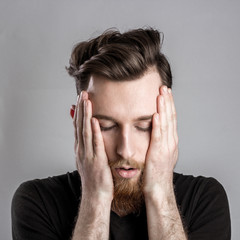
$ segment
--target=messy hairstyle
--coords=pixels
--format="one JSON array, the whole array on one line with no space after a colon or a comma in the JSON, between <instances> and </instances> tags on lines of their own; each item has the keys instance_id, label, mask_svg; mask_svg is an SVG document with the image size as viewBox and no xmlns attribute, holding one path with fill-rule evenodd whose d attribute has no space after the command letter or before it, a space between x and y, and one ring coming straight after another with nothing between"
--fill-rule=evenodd
<instances>
[{"instance_id":1,"label":"messy hairstyle","mask_svg":"<svg viewBox=\"0 0 240 240\"><path fill-rule=\"evenodd\" d=\"M77 95L83 90L86 90L88 86L90 77L93 74L101 76L113 81L119 81L134 80L143 76L148 69L152 67L156 68L162 80L162 84L170 88L172 85L172 76L170 66L165 56L161 51L162 40L160 32L151 28L145 29L136 29L121 33L115 30L108 30L96 38L81 42L74 46L69 63L70 66L66 68L70 76L74 77L76 83Z\"/></svg>"}]
</instances>

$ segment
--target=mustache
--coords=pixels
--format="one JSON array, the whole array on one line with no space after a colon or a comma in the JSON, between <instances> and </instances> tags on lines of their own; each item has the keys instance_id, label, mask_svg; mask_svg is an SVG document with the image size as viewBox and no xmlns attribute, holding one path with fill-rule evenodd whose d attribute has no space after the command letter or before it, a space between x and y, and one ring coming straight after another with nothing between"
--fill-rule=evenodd
<instances>
[{"instance_id":1,"label":"mustache","mask_svg":"<svg viewBox=\"0 0 240 240\"><path fill-rule=\"evenodd\" d=\"M135 161L137 160L131 159L126 159L120 158L122 159L118 159L115 161L109 161L109 165L111 169L116 168L120 168L124 165L125 166L129 166L129 167L138 169L142 170L144 169L145 163L139 162Z\"/></svg>"}]
</instances>

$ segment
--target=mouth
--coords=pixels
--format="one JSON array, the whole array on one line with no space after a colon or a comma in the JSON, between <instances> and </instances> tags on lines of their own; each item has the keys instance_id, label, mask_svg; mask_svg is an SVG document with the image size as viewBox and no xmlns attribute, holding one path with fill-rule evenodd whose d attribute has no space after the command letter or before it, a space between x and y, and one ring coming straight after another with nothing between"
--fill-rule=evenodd
<instances>
[{"instance_id":1,"label":"mouth","mask_svg":"<svg viewBox=\"0 0 240 240\"><path fill-rule=\"evenodd\" d=\"M136 168L126 167L122 166L124 167L115 168L116 171L119 176L123 178L132 178L136 176L139 171L140 170Z\"/></svg>"}]
</instances>

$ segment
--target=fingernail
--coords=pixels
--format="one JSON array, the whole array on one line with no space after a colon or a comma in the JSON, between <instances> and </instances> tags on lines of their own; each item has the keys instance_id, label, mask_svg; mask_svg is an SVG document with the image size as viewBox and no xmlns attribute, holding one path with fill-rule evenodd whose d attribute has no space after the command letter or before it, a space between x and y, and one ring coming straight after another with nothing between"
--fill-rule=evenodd
<instances>
[{"instance_id":1,"label":"fingernail","mask_svg":"<svg viewBox=\"0 0 240 240\"><path fill-rule=\"evenodd\" d=\"M158 122L159 118L159 114L155 114L155 118Z\"/></svg>"},{"instance_id":2,"label":"fingernail","mask_svg":"<svg viewBox=\"0 0 240 240\"><path fill-rule=\"evenodd\" d=\"M86 91L82 91L82 97L80 98L85 99L87 98L87 94Z\"/></svg>"},{"instance_id":3,"label":"fingernail","mask_svg":"<svg viewBox=\"0 0 240 240\"><path fill-rule=\"evenodd\" d=\"M77 103L79 101L79 97L81 96L77 95Z\"/></svg>"},{"instance_id":4,"label":"fingernail","mask_svg":"<svg viewBox=\"0 0 240 240\"><path fill-rule=\"evenodd\" d=\"M94 118L91 119L93 124L97 123L96 122L96 119Z\"/></svg>"},{"instance_id":5,"label":"fingernail","mask_svg":"<svg viewBox=\"0 0 240 240\"><path fill-rule=\"evenodd\" d=\"M168 92L170 95L171 93L171 89L169 87Z\"/></svg>"},{"instance_id":6,"label":"fingernail","mask_svg":"<svg viewBox=\"0 0 240 240\"><path fill-rule=\"evenodd\" d=\"M168 93L168 89L165 85L163 88L163 91L166 93Z\"/></svg>"}]
</instances>

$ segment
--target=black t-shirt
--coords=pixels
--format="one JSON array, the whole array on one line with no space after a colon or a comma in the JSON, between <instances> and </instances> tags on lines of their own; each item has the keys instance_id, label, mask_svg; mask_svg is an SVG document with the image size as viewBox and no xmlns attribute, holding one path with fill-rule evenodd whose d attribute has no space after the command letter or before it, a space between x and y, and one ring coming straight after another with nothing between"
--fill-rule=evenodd
<instances>
[{"instance_id":1,"label":"black t-shirt","mask_svg":"<svg viewBox=\"0 0 240 240\"><path fill-rule=\"evenodd\" d=\"M79 204L81 200L81 183L78 171L73 172L62 175L39 180L39 179L28 181L20 185L14 195L12 202L12 232L14 240L70 240L77 216ZM221 184L213 178L187 176L180 174L174 173L174 182L176 199L182 218L184 225L187 230L189 240L229 240L231 233L230 218L228 202L226 194ZM120 217L111 210L110 221L110 240L142 240L148 239L146 210L144 206L140 215L131 214L124 217Z\"/></svg>"}]
</instances>

